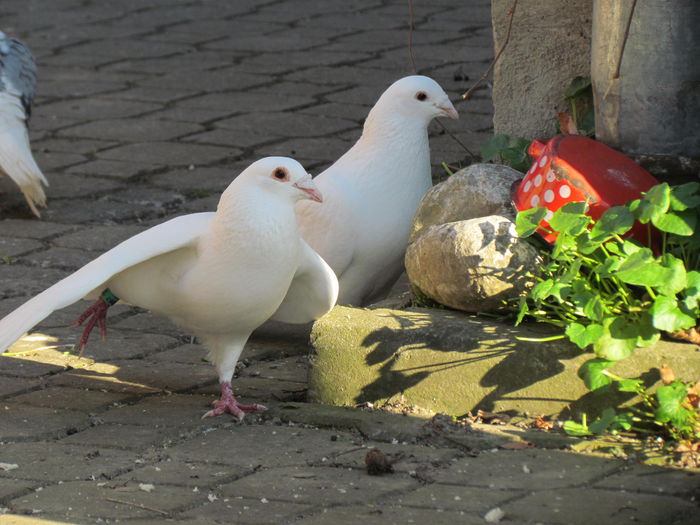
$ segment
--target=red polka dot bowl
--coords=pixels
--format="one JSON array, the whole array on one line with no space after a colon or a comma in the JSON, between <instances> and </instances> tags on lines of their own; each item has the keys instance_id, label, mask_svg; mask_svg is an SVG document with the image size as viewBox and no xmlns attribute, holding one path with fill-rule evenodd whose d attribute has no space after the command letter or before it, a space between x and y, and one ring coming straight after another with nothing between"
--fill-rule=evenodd
<instances>
[{"instance_id":1,"label":"red polka dot bowl","mask_svg":"<svg viewBox=\"0 0 700 525\"><path fill-rule=\"evenodd\" d=\"M518 211L538 206L545 206L549 211L540 226L548 226L548 220L556 210L568 202L585 201L589 204L588 215L597 220L610 207L621 205L638 198L658 182L654 177L628 157L593 139L575 135L557 135L548 142L534 141L530 144L528 152L535 161L513 193L513 202ZM631 234L642 242L646 242L646 231L636 224ZM540 235L551 244L556 238L556 234L539 230Z\"/></svg>"}]
</instances>

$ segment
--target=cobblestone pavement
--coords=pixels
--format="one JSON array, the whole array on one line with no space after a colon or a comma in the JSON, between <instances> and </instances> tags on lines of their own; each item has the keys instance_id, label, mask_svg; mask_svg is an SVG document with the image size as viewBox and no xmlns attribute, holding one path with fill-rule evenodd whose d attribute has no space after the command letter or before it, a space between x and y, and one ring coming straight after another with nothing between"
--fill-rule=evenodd
<instances>
[{"instance_id":1,"label":"cobblestone pavement","mask_svg":"<svg viewBox=\"0 0 700 525\"><path fill-rule=\"evenodd\" d=\"M218 393L215 375L200 346L166 322L138 309L115 306L106 343L93 342L82 359L70 351L78 332L67 327L85 305L75 305L51 316L0 361L0 523L151 523L168 520L189 524L230 523L483 523L486 512L500 506L504 523L697 523L698 475L558 450L560 443L512 429L456 428L449 422L363 410L324 407L305 404L307 339L305 330L270 326L251 340L234 386L243 400L266 403L271 410L237 425L227 416L204 421L199 418ZM386 0L3 0L0 6L1 29L26 41L38 59L40 85L30 129L36 158L50 180L49 205L41 221L32 219L17 190L5 180L0 198L0 309L2 315L124 238L174 215L214 209L219 194L241 168L263 155L294 155L314 174L337 158L357 137L368 108L391 81L410 73L406 2ZM454 100L483 72L492 56L488 0L415 0L414 56L419 71L437 78ZM490 132L491 110L488 89L480 89L473 101L456 105L463 118L444 123L471 151L477 151ZM442 161L457 165L469 155L436 125L431 142L436 176ZM391 455L395 472L369 477L364 468L365 452L374 446ZM536 447L509 451L498 445L523 439Z\"/></svg>"}]
</instances>

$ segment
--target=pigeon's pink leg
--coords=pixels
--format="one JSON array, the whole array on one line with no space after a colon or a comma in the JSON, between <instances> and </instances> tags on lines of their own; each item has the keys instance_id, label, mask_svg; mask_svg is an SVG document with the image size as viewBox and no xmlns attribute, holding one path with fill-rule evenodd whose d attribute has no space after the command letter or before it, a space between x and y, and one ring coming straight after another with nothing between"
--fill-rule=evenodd
<instances>
[{"instance_id":1,"label":"pigeon's pink leg","mask_svg":"<svg viewBox=\"0 0 700 525\"><path fill-rule=\"evenodd\" d=\"M255 411L266 410L265 406L257 404L245 405L238 403L234 397L231 382L226 381L221 383L221 398L213 402L214 408L203 415L202 419L219 415L228 412L230 413L240 421L242 421L246 412L251 412Z\"/></svg>"},{"instance_id":2,"label":"pigeon's pink leg","mask_svg":"<svg viewBox=\"0 0 700 525\"><path fill-rule=\"evenodd\" d=\"M110 289L106 289L96 301L89 307L70 325L74 327L80 326L86 319L89 319L84 329L79 342L80 356L82 357L83 353L88 341L91 332L96 324L99 326L101 336L103 340L106 338L106 313L109 307L117 302L119 299L111 293Z\"/></svg>"}]
</instances>

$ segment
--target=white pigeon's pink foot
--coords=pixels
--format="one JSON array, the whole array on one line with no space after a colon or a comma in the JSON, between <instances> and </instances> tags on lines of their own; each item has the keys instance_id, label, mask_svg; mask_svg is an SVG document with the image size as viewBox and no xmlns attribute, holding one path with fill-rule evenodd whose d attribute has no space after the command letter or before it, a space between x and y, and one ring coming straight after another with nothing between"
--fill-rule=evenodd
<instances>
[{"instance_id":1,"label":"white pigeon's pink foot","mask_svg":"<svg viewBox=\"0 0 700 525\"><path fill-rule=\"evenodd\" d=\"M106 313L109 307L116 303L119 299L108 289L105 289L97 300L89 307L70 325L74 327L80 326L86 319L89 319L85 326L78 345L80 350L80 356L82 356L90 335L96 324L99 326L101 336L103 340L106 338Z\"/></svg>"},{"instance_id":2,"label":"white pigeon's pink foot","mask_svg":"<svg viewBox=\"0 0 700 525\"><path fill-rule=\"evenodd\" d=\"M263 410L267 410L265 406L257 404L247 405L240 404L235 398L233 394L232 387L230 382L221 382L221 398L213 402L214 408L203 415L201 419L217 416L226 412L230 413L240 421L242 421L246 412L250 412Z\"/></svg>"}]
</instances>

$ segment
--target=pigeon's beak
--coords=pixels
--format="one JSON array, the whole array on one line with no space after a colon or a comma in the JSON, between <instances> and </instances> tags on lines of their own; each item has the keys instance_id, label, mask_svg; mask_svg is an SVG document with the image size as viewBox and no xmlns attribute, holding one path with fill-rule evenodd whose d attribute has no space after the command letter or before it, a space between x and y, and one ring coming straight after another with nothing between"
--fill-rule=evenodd
<instances>
[{"instance_id":1,"label":"pigeon's beak","mask_svg":"<svg viewBox=\"0 0 700 525\"><path fill-rule=\"evenodd\" d=\"M307 175L292 185L296 188L300 190L305 193L309 197L306 197L310 199L320 203L323 201L322 196L320 192L317 188L312 179L311 175Z\"/></svg>"},{"instance_id":2,"label":"pigeon's beak","mask_svg":"<svg viewBox=\"0 0 700 525\"><path fill-rule=\"evenodd\" d=\"M445 99L445 100L436 106L441 111L441 116L445 116L455 120L459 118L459 114L458 113L449 99Z\"/></svg>"}]
</instances>

